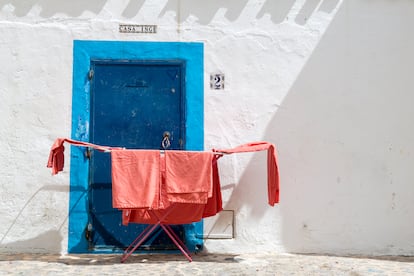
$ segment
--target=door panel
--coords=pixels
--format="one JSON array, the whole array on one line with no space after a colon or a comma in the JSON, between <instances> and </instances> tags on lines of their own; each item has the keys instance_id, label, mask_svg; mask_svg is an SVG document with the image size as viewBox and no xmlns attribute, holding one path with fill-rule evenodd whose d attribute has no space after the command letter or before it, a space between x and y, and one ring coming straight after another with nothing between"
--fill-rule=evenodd
<instances>
[{"instance_id":1,"label":"door panel","mask_svg":"<svg viewBox=\"0 0 414 276\"><path fill-rule=\"evenodd\" d=\"M95 144L125 147L131 149L161 149L161 142L165 131L169 131L171 145L168 149L183 149L185 133L184 78L184 62L180 61L107 61L100 60L92 62L91 100L90 141ZM115 249L127 247L143 229L144 225L131 225L127 227L121 225L121 212L112 208L111 173L110 154L94 151L91 155L90 166L90 192L89 209L92 231L89 236L89 248L94 249ZM153 235L150 240L143 248L166 249L175 248L162 232ZM182 239L184 234L183 228L178 226L175 230Z\"/></svg>"}]
</instances>

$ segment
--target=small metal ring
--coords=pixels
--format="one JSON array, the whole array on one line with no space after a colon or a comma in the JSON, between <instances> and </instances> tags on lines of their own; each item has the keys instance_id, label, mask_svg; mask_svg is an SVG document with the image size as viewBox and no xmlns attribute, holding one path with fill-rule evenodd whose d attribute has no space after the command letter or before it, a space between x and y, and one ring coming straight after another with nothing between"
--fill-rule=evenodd
<instances>
[{"instance_id":1,"label":"small metal ring","mask_svg":"<svg viewBox=\"0 0 414 276\"><path fill-rule=\"evenodd\" d=\"M163 148L164 149L165 149L169 148L171 144L169 138L169 136L167 135L165 135L161 143L161 144Z\"/></svg>"}]
</instances>

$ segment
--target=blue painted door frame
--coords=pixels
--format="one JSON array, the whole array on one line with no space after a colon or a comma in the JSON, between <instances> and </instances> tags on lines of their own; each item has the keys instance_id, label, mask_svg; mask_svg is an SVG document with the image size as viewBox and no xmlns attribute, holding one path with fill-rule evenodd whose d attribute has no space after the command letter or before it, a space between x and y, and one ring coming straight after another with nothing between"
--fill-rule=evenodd
<instances>
[{"instance_id":1,"label":"blue painted door frame","mask_svg":"<svg viewBox=\"0 0 414 276\"><path fill-rule=\"evenodd\" d=\"M185 85L186 89L185 106L186 119L185 150L203 150L204 139L203 113L203 44L199 43L164 42L135 42L103 41L74 41L72 120L72 133L71 138L83 141L90 141L89 125L90 121L90 83L89 75L91 60L101 59L126 60L185 60ZM69 233L68 242L68 253L89 253L88 242L86 238L88 221L89 191L88 183L89 171L89 160L85 154L85 149L72 146L71 151L70 184ZM191 233L190 235L185 235L185 241L190 250L195 251L202 248L202 222L185 225L186 232Z\"/></svg>"}]
</instances>

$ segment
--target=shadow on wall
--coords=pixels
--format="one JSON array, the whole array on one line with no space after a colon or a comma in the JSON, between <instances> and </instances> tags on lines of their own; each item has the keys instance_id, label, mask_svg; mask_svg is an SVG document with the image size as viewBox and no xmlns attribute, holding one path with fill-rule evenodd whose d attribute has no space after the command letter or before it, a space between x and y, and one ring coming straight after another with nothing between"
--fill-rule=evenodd
<instances>
[{"instance_id":1,"label":"shadow on wall","mask_svg":"<svg viewBox=\"0 0 414 276\"><path fill-rule=\"evenodd\" d=\"M288 19L290 13L296 1L297 0L287 0L281 1L267 0L263 5L261 9L257 15L258 20L267 14L269 14L273 23L278 24ZM301 8L297 15L295 15L295 21L297 24L304 25L311 16L313 12L318 11L322 11L329 14L336 8L340 0L308 0Z\"/></svg>"},{"instance_id":2,"label":"shadow on wall","mask_svg":"<svg viewBox=\"0 0 414 276\"><path fill-rule=\"evenodd\" d=\"M248 1L249 0L227 0L229 1L212 0L208 2L208 5L205 5L206 1L180 0L169 0L163 10L161 11L160 16L162 16L168 11L179 11L179 13L176 13L176 18L177 22L182 23L192 15L198 18L198 22L204 25L210 23L219 9L226 8L225 16L228 20L233 21L237 19L240 15Z\"/></svg>"},{"instance_id":3,"label":"shadow on wall","mask_svg":"<svg viewBox=\"0 0 414 276\"><path fill-rule=\"evenodd\" d=\"M263 216L268 208L270 208L268 204L266 177L262 177L267 174L266 168L267 152L250 153L239 153L237 158L247 157L252 156L238 183L227 184L226 186L222 187L222 190L230 190L230 196L224 207L225 210L236 210L236 213L239 217L241 206L246 207L248 211L245 215L250 218L260 220Z\"/></svg>"},{"instance_id":4,"label":"shadow on wall","mask_svg":"<svg viewBox=\"0 0 414 276\"><path fill-rule=\"evenodd\" d=\"M6 250L11 250L15 251L17 250L25 252L41 252L45 251L55 253L60 253L62 248L61 247L61 243L63 239L60 232L62 228L65 224L68 217L66 213L64 215L65 219L56 230L50 230L43 233L33 238L9 243L4 243L5 238L9 235L17 225L18 220L27 208L35 199L36 195L43 191L52 192L54 193L57 192L69 193L69 189L67 186L55 185L45 185L36 191L28 200L25 205L21 208L11 224L5 233L0 241L0 251ZM25 227L30 227L30 225L26 224ZM21 226L21 223L18 225Z\"/></svg>"},{"instance_id":5,"label":"shadow on wall","mask_svg":"<svg viewBox=\"0 0 414 276\"><path fill-rule=\"evenodd\" d=\"M122 14L122 16L126 17L127 18L132 18L136 16L138 14L145 2L145 0L130 0L127 6L124 10Z\"/></svg>"},{"instance_id":6,"label":"shadow on wall","mask_svg":"<svg viewBox=\"0 0 414 276\"><path fill-rule=\"evenodd\" d=\"M341 230L341 225L348 213L352 211L353 207L344 202L348 196L346 190L350 188L349 184L344 178L345 171L350 170L350 164L342 163L347 152L345 139L347 135L344 130L353 132L349 125L351 118L345 114L352 111L343 110L343 103L351 104L350 94L346 93L345 72L334 56L330 62L325 56L327 47L336 48L336 44L343 40L331 41L332 32L341 32L336 23L342 15L340 9L289 91L275 115L269 123L266 131L264 140L274 140L277 147L281 178L280 211L282 218L281 232L283 244L287 252L304 253L319 253L318 249L325 241L334 244L339 243L339 236L335 237ZM325 240L318 240L322 231ZM330 72L326 72L326 66L331 65ZM342 53L343 47L336 49L338 53ZM332 178L332 174L338 170L336 177ZM339 64L325 64L333 61Z\"/></svg>"},{"instance_id":7,"label":"shadow on wall","mask_svg":"<svg viewBox=\"0 0 414 276\"><path fill-rule=\"evenodd\" d=\"M80 16L83 12L87 10L97 14L101 11L105 4L109 0L90 0L86 1L82 0L61 1L57 5L56 1L50 0L32 0L20 1L4 0L0 0L0 8L10 3L14 8L14 14L19 17L23 17L27 15L34 6L40 6L41 9L40 16L46 18L54 16L57 13L63 13L69 16L74 17Z\"/></svg>"},{"instance_id":8,"label":"shadow on wall","mask_svg":"<svg viewBox=\"0 0 414 276\"><path fill-rule=\"evenodd\" d=\"M176 21L179 23L186 21L191 15L198 19L198 23L205 25L209 24L220 9L225 9L225 17L230 21L234 21L238 19L248 2L248 0L230 0L226 1L212 0L205 6L205 1L197 0L169 0L160 12L159 17L163 17L168 11L176 12ZM35 5L41 8L40 16L46 18L51 17L58 13L62 13L72 17L78 17L85 11L89 11L96 14L100 13L108 0L95 0L85 1L81 0L63 1L57 5L54 0L32 0L22 1L0 0L0 8L10 3L14 8L14 14L19 17L26 16ZM267 14L270 15L272 21L277 25L287 19L294 5L297 0L285 0L281 1L267 0L263 4L256 16L257 19L261 18ZM302 7L295 19L296 23L303 25L315 10L323 11L329 13L335 8L340 0L308 0ZM144 0L130 0L123 10L122 15L127 18L132 18L138 15L146 1Z\"/></svg>"},{"instance_id":9,"label":"shadow on wall","mask_svg":"<svg viewBox=\"0 0 414 276\"><path fill-rule=\"evenodd\" d=\"M13 252L19 252L40 253L46 252L49 253L61 253L62 251L61 245L63 238L59 230L49 230L33 238L9 243L0 246L0 252L9 250Z\"/></svg>"},{"instance_id":10,"label":"shadow on wall","mask_svg":"<svg viewBox=\"0 0 414 276\"><path fill-rule=\"evenodd\" d=\"M348 254L407 254L407 241L411 240L414 224L412 196L414 191L412 184L414 159L412 155L414 135L412 128L414 124L414 111L411 104L414 100L412 93L414 86L409 73L414 57L411 50L414 46L414 40L406 39L410 31L408 27L414 23L409 13L414 11L414 5L387 5L372 3L360 3L356 0L351 2L345 1L267 128L264 139L274 141L278 148L281 177L281 205L283 242L288 252Z\"/></svg>"},{"instance_id":11,"label":"shadow on wall","mask_svg":"<svg viewBox=\"0 0 414 276\"><path fill-rule=\"evenodd\" d=\"M226 9L224 16L230 21L234 21L238 19L249 0L230 0L226 1L214 0L208 2L208 6L200 4L200 2L191 0L169 0L168 2L160 14L161 17L168 11L179 11L176 18L177 22L181 23L187 20L191 16L198 18L198 23L205 25L209 24L220 9ZM294 5L297 0L285 0L281 1L267 0L262 6L256 17L258 19L262 18L264 15L269 14L272 20L276 25L286 20ZM303 25L315 10L319 10L329 13L336 7L340 0L313 0L311 1L307 1L299 13L296 18L296 22Z\"/></svg>"},{"instance_id":12,"label":"shadow on wall","mask_svg":"<svg viewBox=\"0 0 414 276\"><path fill-rule=\"evenodd\" d=\"M251 155L252 157L243 174L237 184L231 184L231 191L230 196L226 204L225 209L234 210L240 209L241 202L250 212L246 215L252 218L260 220L265 214L269 207L268 203L266 178L267 172L265 166L266 164L267 152L255 153ZM307 1L301 8L299 13L295 15L295 19L296 23L305 24L307 19L316 11L322 11L331 13L340 6L340 0L330 0L318 1ZM284 1L266 1L262 7L257 17L261 17L270 12L273 22L280 23L286 19L296 1L297 0L288 0ZM280 126L276 116L270 123L266 134L263 140L274 142L279 149L280 144L275 137L279 137L279 131L284 123L288 124L286 127L289 127L289 120L293 120L290 118L285 122L283 122ZM286 102L279 108L278 113L284 113L286 108L293 112L293 114L289 113L295 120L299 119L298 114L291 107L286 107ZM285 192L286 186L292 185L284 183L287 182L282 178L281 189ZM283 168L280 168L282 177L285 173ZM288 94L294 94L295 87ZM325 104L323 100L316 104ZM302 95L298 95L300 102ZM295 136L296 133L289 133ZM306 119L307 114L303 114ZM285 202L283 198L280 201ZM307 101L308 99L302 100Z\"/></svg>"}]
</instances>

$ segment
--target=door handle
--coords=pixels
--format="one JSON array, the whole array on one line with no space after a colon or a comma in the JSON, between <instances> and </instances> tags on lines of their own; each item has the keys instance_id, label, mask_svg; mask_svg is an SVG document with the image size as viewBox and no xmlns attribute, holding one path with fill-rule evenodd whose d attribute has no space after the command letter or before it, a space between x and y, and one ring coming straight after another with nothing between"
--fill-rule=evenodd
<instances>
[{"instance_id":1,"label":"door handle","mask_svg":"<svg viewBox=\"0 0 414 276\"><path fill-rule=\"evenodd\" d=\"M164 131L163 136L163 138L161 142L161 145L164 150L169 148L171 144L170 141L170 139L171 135L169 131Z\"/></svg>"}]
</instances>

